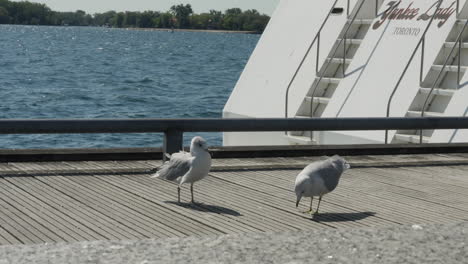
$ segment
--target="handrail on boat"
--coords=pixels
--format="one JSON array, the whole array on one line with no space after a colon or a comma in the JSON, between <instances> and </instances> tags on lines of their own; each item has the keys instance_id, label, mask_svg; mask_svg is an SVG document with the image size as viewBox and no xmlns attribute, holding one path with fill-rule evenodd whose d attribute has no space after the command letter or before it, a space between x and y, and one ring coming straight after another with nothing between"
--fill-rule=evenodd
<instances>
[{"instance_id":1,"label":"handrail on boat","mask_svg":"<svg viewBox=\"0 0 468 264\"><path fill-rule=\"evenodd\" d=\"M366 0L362 0L356 12L352 18L350 22L349 20L346 21L347 27L343 35L338 44L335 48L324 69L318 80L319 81L316 81L314 86L312 89L311 100L310 105L311 119L313 116L314 110L313 112L315 94L318 87L328 69L331 64L332 60L335 56L339 48L343 42L344 40L343 49L343 63L342 67L343 73L343 79L345 76L346 52L346 47L347 35L350 29L358 15L364 4ZM310 138L313 139L313 133L311 133Z\"/></svg>"},{"instance_id":2,"label":"handrail on boat","mask_svg":"<svg viewBox=\"0 0 468 264\"><path fill-rule=\"evenodd\" d=\"M452 48L450 52L445 61L443 66L439 72L436 79L434 81L430 91L427 96L424 102L421 113L421 117L424 117L424 115L426 111L426 107L433 92L448 63L451 58L454 51L457 46L457 44L455 44ZM465 23L456 40L454 43L458 43L458 57L457 84L457 89L459 88L460 82L461 57L462 36L468 24L468 19ZM420 130L420 144L424 143L423 142L423 130Z\"/></svg>"},{"instance_id":3,"label":"handrail on boat","mask_svg":"<svg viewBox=\"0 0 468 264\"><path fill-rule=\"evenodd\" d=\"M408 69L414 57L420 46L422 47L421 50L421 55L420 78L420 83L422 82L423 74L424 55L425 39L427 33L437 13L435 11L424 31L423 34L418 42L418 43L411 56L394 88L389 98L387 105L387 110L386 117L388 118L390 115L390 109L393 98L404 76L405 76ZM385 133L385 144L388 144L388 130L386 130ZM443 1L444 0L440 0L436 10L439 10L440 7Z\"/></svg>"},{"instance_id":4,"label":"handrail on boat","mask_svg":"<svg viewBox=\"0 0 468 264\"><path fill-rule=\"evenodd\" d=\"M289 92L291 87L304 63L310 52L316 41L317 41L317 60L316 64L317 64L316 68L318 69L318 63L320 51L320 34L322 30L329 18L335 8L338 1L339 0L335 0L335 1L323 22L322 23L320 28L318 32L309 46L305 54L297 68L293 76L288 85L286 90L285 105L285 118L288 118L288 112ZM348 1L348 10L349 8L349 0Z\"/></svg>"},{"instance_id":5,"label":"handrail on boat","mask_svg":"<svg viewBox=\"0 0 468 264\"><path fill-rule=\"evenodd\" d=\"M298 66L292 78L288 84L286 91L285 102L285 118L288 118L289 97L290 89L298 74L310 52L313 46L317 40L317 45L316 68L316 73L320 72L319 71L320 46L320 35L323 28L332 12L335 8L337 0L335 1L327 16L323 22L318 32L311 43L302 60ZM344 49L343 62L345 65L346 55L346 35L352 23L352 21L348 26L344 36L345 41L344 45ZM366 0L362 0L362 1L353 19L353 23L363 5ZM375 14L377 18L378 12L379 0L375 0ZM347 0L347 19L349 18L350 12L350 0ZM340 42L337 47L341 45L343 37ZM289 133L286 130L285 134ZM333 57L336 53L335 50Z\"/></svg>"}]
</instances>

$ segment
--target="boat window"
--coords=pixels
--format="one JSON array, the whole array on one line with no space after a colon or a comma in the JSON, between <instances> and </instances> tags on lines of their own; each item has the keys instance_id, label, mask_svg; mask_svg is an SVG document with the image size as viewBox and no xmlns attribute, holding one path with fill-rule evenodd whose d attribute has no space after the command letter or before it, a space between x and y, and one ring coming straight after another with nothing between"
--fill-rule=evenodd
<instances>
[{"instance_id":1,"label":"boat window","mask_svg":"<svg viewBox=\"0 0 468 264\"><path fill-rule=\"evenodd\" d=\"M337 15L341 15L344 11L344 8L339 7L335 7L331 12L331 14Z\"/></svg>"}]
</instances>

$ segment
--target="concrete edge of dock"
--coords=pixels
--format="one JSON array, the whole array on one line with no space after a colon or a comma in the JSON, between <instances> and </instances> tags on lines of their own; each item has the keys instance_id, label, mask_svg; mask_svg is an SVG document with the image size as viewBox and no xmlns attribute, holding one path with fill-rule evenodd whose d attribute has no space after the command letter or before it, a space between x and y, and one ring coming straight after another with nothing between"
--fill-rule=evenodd
<instances>
[{"instance_id":1,"label":"concrete edge of dock","mask_svg":"<svg viewBox=\"0 0 468 264\"><path fill-rule=\"evenodd\" d=\"M385 228L347 229L304 231L281 233L252 234L212 237L198 237L152 240L109 242L87 242L67 244L52 244L25 246L0 246L0 263L114 263L261 263L313 263L317 261L321 263L463 263L468 257L468 221L459 224L398 226Z\"/></svg>"}]
</instances>

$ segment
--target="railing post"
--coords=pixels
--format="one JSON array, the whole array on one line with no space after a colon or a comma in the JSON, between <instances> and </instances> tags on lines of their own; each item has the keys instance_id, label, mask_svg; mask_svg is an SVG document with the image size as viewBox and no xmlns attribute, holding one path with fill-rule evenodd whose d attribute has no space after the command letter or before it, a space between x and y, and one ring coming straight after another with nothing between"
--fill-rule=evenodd
<instances>
[{"instance_id":1,"label":"railing post","mask_svg":"<svg viewBox=\"0 0 468 264\"><path fill-rule=\"evenodd\" d=\"M164 132L164 141L163 152L164 150L163 159L164 161L168 159L166 154L172 155L174 153L181 151L183 148L183 131L177 130L169 130Z\"/></svg>"},{"instance_id":2,"label":"railing post","mask_svg":"<svg viewBox=\"0 0 468 264\"><path fill-rule=\"evenodd\" d=\"M316 74L320 73L319 72L319 65L320 49L320 34L321 36L320 31L317 35L317 48L316 65Z\"/></svg>"},{"instance_id":3,"label":"railing post","mask_svg":"<svg viewBox=\"0 0 468 264\"><path fill-rule=\"evenodd\" d=\"M457 80L457 89L461 88L460 87L460 79L461 63L461 57L462 53L461 49L462 43L462 37L460 37L459 41L458 45L459 43L458 52L458 63ZM463 32L462 33L463 35Z\"/></svg>"},{"instance_id":4,"label":"railing post","mask_svg":"<svg viewBox=\"0 0 468 264\"><path fill-rule=\"evenodd\" d=\"M375 3L375 17L378 17L378 10L379 0L376 0Z\"/></svg>"},{"instance_id":5,"label":"railing post","mask_svg":"<svg viewBox=\"0 0 468 264\"><path fill-rule=\"evenodd\" d=\"M343 46L344 44L343 53L343 63L342 68L343 74L343 78L345 78L345 74L346 58L346 47L347 37L345 32L344 38L344 42Z\"/></svg>"},{"instance_id":6,"label":"railing post","mask_svg":"<svg viewBox=\"0 0 468 264\"><path fill-rule=\"evenodd\" d=\"M459 11L459 0L457 0L456 3L456 16L458 19Z\"/></svg>"},{"instance_id":7,"label":"railing post","mask_svg":"<svg viewBox=\"0 0 468 264\"><path fill-rule=\"evenodd\" d=\"M349 11L350 7L350 0L347 0L347 17L349 17L350 13Z\"/></svg>"},{"instance_id":8,"label":"railing post","mask_svg":"<svg viewBox=\"0 0 468 264\"><path fill-rule=\"evenodd\" d=\"M424 63L425 47L425 35L422 40L421 56L421 60L420 75L420 87L423 81L423 71Z\"/></svg>"}]
</instances>

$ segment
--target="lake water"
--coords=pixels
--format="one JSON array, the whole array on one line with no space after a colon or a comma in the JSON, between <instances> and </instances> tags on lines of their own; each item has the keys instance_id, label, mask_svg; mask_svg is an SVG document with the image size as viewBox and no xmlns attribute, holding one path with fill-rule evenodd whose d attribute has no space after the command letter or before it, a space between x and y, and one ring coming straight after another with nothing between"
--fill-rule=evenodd
<instances>
[{"instance_id":1,"label":"lake water","mask_svg":"<svg viewBox=\"0 0 468 264\"><path fill-rule=\"evenodd\" d=\"M79 27L52 27L8 26L0 26L0 88L2 99L0 103L0 118L13 119L100 118L213 118L222 116L222 110L231 92L259 38L258 35L237 34L145 31ZM158 147L162 145L162 134L92 134L86 135L0 135L0 148L71 148ZM213 145L222 145L221 133L201 133ZM185 139L187 145L193 134L186 134Z\"/></svg>"}]
</instances>

